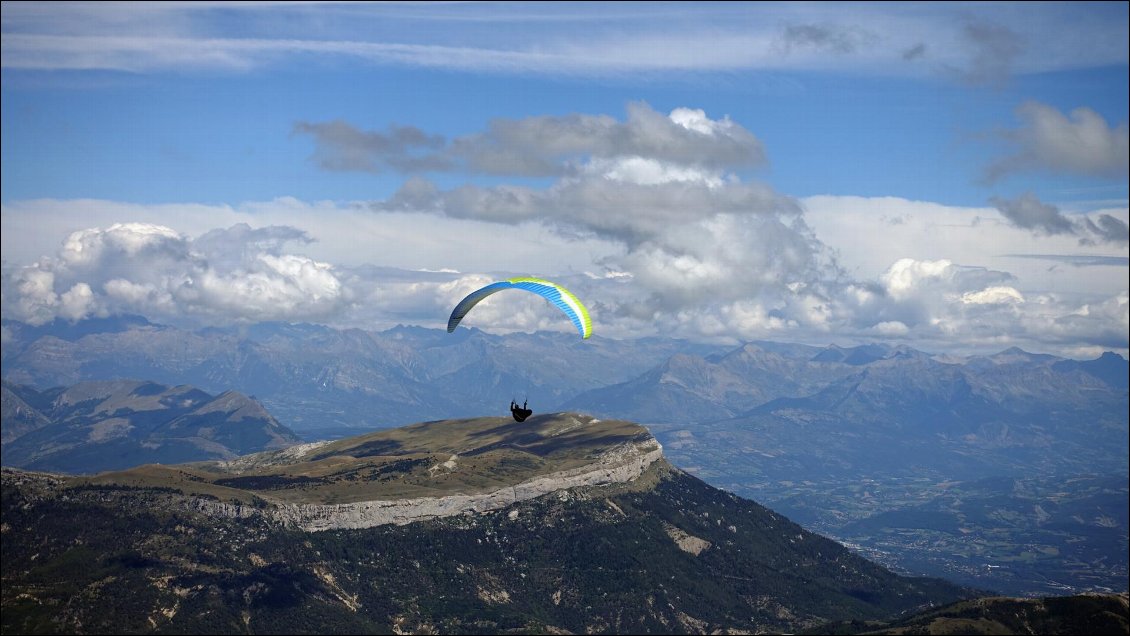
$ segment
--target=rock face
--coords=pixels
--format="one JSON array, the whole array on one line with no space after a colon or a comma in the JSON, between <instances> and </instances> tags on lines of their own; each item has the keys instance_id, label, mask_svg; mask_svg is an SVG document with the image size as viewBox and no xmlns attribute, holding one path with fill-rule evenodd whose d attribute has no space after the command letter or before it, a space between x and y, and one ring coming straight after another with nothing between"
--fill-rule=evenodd
<instances>
[{"instance_id":1,"label":"rock face","mask_svg":"<svg viewBox=\"0 0 1130 636\"><path fill-rule=\"evenodd\" d=\"M403 525L424 520L497 510L527 500L561 490L585 486L596 486L634 481L655 462L663 458L661 445L653 438L636 442L626 442L613 447L600 454L591 464L536 477L482 494L375 500L352 503L323 505L311 504L284 504L263 509L241 504L228 504L200 499L196 500L196 509L205 513L237 518L261 515L286 525L309 531L340 529L359 529L390 524Z\"/></svg>"}]
</instances>

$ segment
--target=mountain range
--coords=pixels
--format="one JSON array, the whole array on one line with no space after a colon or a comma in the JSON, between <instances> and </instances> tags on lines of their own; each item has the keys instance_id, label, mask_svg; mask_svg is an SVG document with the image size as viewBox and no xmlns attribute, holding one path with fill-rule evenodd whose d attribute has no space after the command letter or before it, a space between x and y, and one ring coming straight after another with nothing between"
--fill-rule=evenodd
<instances>
[{"instance_id":1,"label":"mountain range","mask_svg":"<svg viewBox=\"0 0 1130 636\"><path fill-rule=\"evenodd\" d=\"M38 326L4 322L3 377L40 391L89 380L144 379L170 385L190 384L214 393L233 390L253 396L305 441L332 439L419 421L502 413L511 399L528 399L535 412L569 410L646 423L674 464L711 484L757 501L900 572L946 577L964 584L1019 595L1122 590L1127 574L1128 393L1126 360L1113 353L1082 361L1010 349L991 355L932 354L897 345L816 346L758 341L735 346L699 344L667 339L614 340L545 333L498 336L467 328L455 332L404 326L380 332L277 323L191 331L125 318ZM919 521L928 509L961 519L951 535ZM1088 504L1058 520L1065 496ZM920 545L946 546L924 559ZM865 522L873 518L895 523L882 528ZM970 494L963 504L950 496L956 491Z\"/></svg>"},{"instance_id":2,"label":"mountain range","mask_svg":"<svg viewBox=\"0 0 1130 636\"><path fill-rule=\"evenodd\" d=\"M62 320L40 327L4 320L3 379L45 390L89 380L140 379L171 385L189 384L214 393L233 390L256 397L285 425L311 440L336 429L341 435L447 417L462 417L500 411L511 399L528 400L536 409L549 410L578 393L630 379L680 351L708 354L722 348L664 339L621 341L596 337L583 341L565 334L543 333L493 336L476 329L461 329L452 334L437 330L403 326L381 332L336 329L310 324L265 323L223 329L211 328L192 331L148 323L143 317L125 317L72 324Z\"/></svg>"},{"instance_id":3,"label":"mountain range","mask_svg":"<svg viewBox=\"0 0 1130 636\"><path fill-rule=\"evenodd\" d=\"M233 457L267 449L285 448L301 441L288 429L277 422L258 402L231 390L215 396L188 385L171 387L149 382L123 380L81 382L75 385L40 391L27 386L2 383L2 456L4 465L39 470L85 473L128 468L144 463L178 463L188 461Z\"/></svg>"}]
</instances>

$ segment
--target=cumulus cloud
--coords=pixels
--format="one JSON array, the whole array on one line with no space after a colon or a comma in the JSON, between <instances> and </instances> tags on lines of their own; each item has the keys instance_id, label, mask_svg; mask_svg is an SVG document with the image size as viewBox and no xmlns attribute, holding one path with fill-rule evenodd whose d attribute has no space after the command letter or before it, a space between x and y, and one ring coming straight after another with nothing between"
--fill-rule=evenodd
<instances>
[{"instance_id":1,"label":"cumulus cloud","mask_svg":"<svg viewBox=\"0 0 1130 636\"><path fill-rule=\"evenodd\" d=\"M1089 108L1079 107L1065 115L1053 107L1030 100L1021 105L1016 112L1021 122L1020 128L1003 132L999 137L1015 149L1013 154L999 159L987 168L985 175L987 181L994 182L1013 173L1037 171L1072 174L1104 178L1125 179L1130 165L1130 135L1125 121L1111 127L1100 114Z\"/></svg>"},{"instance_id":2,"label":"cumulus cloud","mask_svg":"<svg viewBox=\"0 0 1130 636\"><path fill-rule=\"evenodd\" d=\"M632 294L608 296L603 308L621 318L665 322L678 329L734 329L733 321L704 320L705 313L726 312L749 334L769 326L825 321L826 285L841 276L832 256L804 224L797 202L760 183L743 181L721 168L748 162L762 153L752 135L726 118L712 119L699 109L679 108L664 116L639 103L631 107L624 124L600 115L498 122L467 145L488 145L521 156L531 152L544 162L554 161L560 178L547 188L506 185L487 187L466 185L445 191L420 177L410 179L396 196L373 204L374 211L411 211L512 225L538 222L581 240L593 238L622 245L622 251L603 257L598 264L607 271L624 272L631 282Z\"/></svg>"},{"instance_id":3,"label":"cumulus cloud","mask_svg":"<svg viewBox=\"0 0 1130 636\"><path fill-rule=\"evenodd\" d=\"M864 302L858 303L854 316L861 327L870 322L876 325L886 322L896 322L919 332L931 333L940 330L955 330L954 323L959 321L965 305L991 303L1014 290L1007 285L1016 279L1009 273L981 267L963 266L947 260L927 261L904 258L892 264L880 278L880 291L872 297L865 297Z\"/></svg>"},{"instance_id":4,"label":"cumulus cloud","mask_svg":"<svg viewBox=\"0 0 1130 636\"><path fill-rule=\"evenodd\" d=\"M64 240L59 256L66 266L78 269L96 266L103 262L115 263L134 258L180 260L188 256L188 239L170 228L146 223L119 223L106 228L92 228L74 232Z\"/></svg>"},{"instance_id":5,"label":"cumulus cloud","mask_svg":"<svg viewBox=\"0 0 1130 636\"><path fill-rule=\"evenodd\" d=\"M293 228L269 227L254 229L240 224L225 230L214 230L194 240L167 227L142 223L124 223L77 231L68 236L56 256L43 258L31 265L7 269L3 276L5 317L39 325L59 317L71 321L117 313L140 313L159 319L176 321L196 319L211 323L244 320L297 320L329 317L347 305L351 295L330 265L284 251L286 244L305 239L305 234Z\"/></svg>"},{"instance_id":6,"label":"cumulus cloud","mask_svg":"<svg viewBox=\"0 0 1130 636\"><path fill-rule=\"evenodd\" d=\"M816 237L831 245L854 280L833 296L838 336L897 339L928 350L952 350L956 347L981 350L1018 345L1030 350L1050 350L1071 355L1094 355L1105 349L1125 350L1127 339L1119 299L1127 293L1127 243L1101 242L1083 226L1107 216L1124 224L1127 209L1058 215L1072 222L1070 233L1051 233L1018 226L993 208L956 208L892 198L814 197L804 200L805 220L813 227Z\"/></svg>"},{"instance_id":7,"label":"cumulus cloud","mask_svg":"<svg viewBox=\"0 0 1130 636\"><path fill-rule=\"evenodd\" d=\"M1028 333L1039 334L1043 342L1068 346L1078 346L1082 343L1106 350L1126 350L1130 328L1130 295L1125 292L1111 297L1079 303L1052 296L1041 297L1036 299L1032 310L1023 314L1021 327Z\"/></svg>"},{"instance_id":8,"label":"cumulus cloud","mask_svg":"<svg viewBox=\"0 0 1130 636\"><path fill-rule=\"evenodd\" d=\"M95 313L95 299L93 291L87 283L82 282L74 284L71 289L63 293L60 298L59 309L59 316L73 322L79 320Z\"/></svg>"},{"instance_id":9,"label":"cumulus cloud","mask_svg":"<svg viewBox=\"0 0 1130 636\"><path fill-rule=\"evenodd\" d=\"M607 115L540 116L521 119L495 119L484 132L446 141L440 136L427 134L415 128L392 128L388 133L367 132L341 121L318 124L302 122L295 126L295 132L313 136L317 145L314 160L325 169L377 172L392 169L408 173L457 170L470 173L515 176L564 176L577 173L579 165L591 160L639 158L682 166L715 170L757 166L766 162L764 147L752 133L727 118L711 119L702 110L679 108L664 116L643 103L629 104L627 120L621 122Z\"/></svg>"},{"instance_id":10,"label":"cumulus cloud","mask_svg":"<svg viewBox=\"0 0 1130 636\"><path fill-rule=\"evenodd\" d=\"M743 180L730 171L765 163L764 148L752 133L726 117L713 117L699 109L681 107L662 115L643 103L630 104L623 122L606 115L581 114L492 121L484 132L457 138L440 151L467 172L557 177L549 187L468 184L446 189L419 175L411 176L395 195L369 205L378 214L416 214L518 227L547 227L579 245L599 244L617 246L580 265L590 274L576 279L576 285L592 293L593 309L627 333L634 329L738 337L812 325L827 328L840 319L833 304L843 275L830 252L805 224L798 203L762 183ZM499 316L498 328L511 329L557 318L509 308ZM370 164L390 165L376 143ZM434 290L416 286L411 292L430 299Z\"/></svg>"},{"instance_id":11,"label":"cumulus cloud","mask_svg":"<svg viewBox=\"0 0 1130 636\"><path fill-rule=\"evenodd\" d=\"M36 267L29 267L21 270L13 276L4 276L4 308L6 313L10 312L12 317L34 324L42 324L51 320L55 317L58 305L58 296L55 291L55 276L53 272Z\"/></svg>"},{"instance_id":12,"label":"cumulus cloud","mask_svg":"<svg viewBox=\"0 0 1130 636\"><path fill-rule=\"evenodd\" d=\"M648 305L658 311L675 312L691 307L714 306L755 299L781 312L787 310L786 303L798 296L822 296L825 284L833 284L841 275L826 247L817 240L799 217L791 219L766 214L750 216L730 214L719 214L700 222L675 226L632 249L616 265L632 273L635 283L650 291Z\"/></svg>"},{"instance_id":13,"label":"cumulus cloud","mask_svg":"<svg viewBox=\"0 0 1130 636\"><path fill-rule=\"evenodd\" d=\"M962 266L948 261L925 261L902 259L891 266L880 278L880 289L870 289L872 294L857 294L848 320L840 324L840 333L872 333L887 337L914 340L921 346L944 349L958 346L973 349L1035 342L1078 345L1082 342L1094 347L1125 350L1128 345L1126 292L1082 302L1065 294L1024 294L1015 287L1017 280L1011 273L979 267ZM840 300L847 307L853 300L845 295Z\"/></svg>"}]
</instances>

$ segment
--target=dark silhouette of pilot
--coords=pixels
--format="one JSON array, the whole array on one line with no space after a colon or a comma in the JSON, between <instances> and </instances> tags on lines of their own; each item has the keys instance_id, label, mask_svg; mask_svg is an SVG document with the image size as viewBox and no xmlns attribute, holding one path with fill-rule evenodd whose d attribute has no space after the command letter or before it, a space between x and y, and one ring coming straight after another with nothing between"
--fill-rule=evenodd
<instances>
[{"instance_id":1,"label":"dark silhouette of pilot","mask_svg":"<svg viewBox=\"0 0 1130 636\"><path fill-rule=\"evenodd\" d=\"M526 399L520 408L513 399L510 408L512 415L517 422L522 422L532 414L532 410L526 408L528 401Z\"/></svg>"}]
</instances>

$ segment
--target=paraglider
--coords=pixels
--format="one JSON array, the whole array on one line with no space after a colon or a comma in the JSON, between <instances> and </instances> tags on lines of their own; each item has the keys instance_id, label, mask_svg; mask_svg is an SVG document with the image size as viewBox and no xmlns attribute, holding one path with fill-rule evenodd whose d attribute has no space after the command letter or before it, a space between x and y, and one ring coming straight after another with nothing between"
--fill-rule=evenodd
<instances>
[{"instance_id":1,"label":"paraglider","mask_svg":"<svg viewBox=\"0 0 1130 636\"><path fill-rule=\"evenodd\" d=\"M565 288L553 282L537 278L527 277L520 277L489 284L471 293L459 302L450 315L447 330L451 334L477 303L497 292L509 289L521 289L540 295L558 308L569 318L584 340L592 336L592 322L588 310L574 294ZM510 410L513 417L517 422L523 422L534 412L527 408L528 401L519 407L515 401L511 400Z\"/></svg>"},{"instance_id":2,"label":"paraglider","mask_svg":"<svg viewBox=\"0 0 1130 636\"><path fill-rule=\"evenodd\" d=\"M518 422L522 422L532 414L532 410L527 408L528 400L524 402L522 407L518 407L515 401L511 400L510 408L513 418Z\"/></svg>"},{"instance_id":3,"label":"paraglider","mask_svg":"<svg viewBox=\"0 0 1130 636\"><path fill-rule=\"evenodd\" d=\"M448 333L453 332L460 322L478 302L497 292L509 289L520 289L532 292L545 298L565 313L577 329L583 339L589 338L592 333L592 322L588 310L573 293L558 284L542 279L527 277L520 277L492 283L470 294L457 304L450 316L447 329Z\"/></svg>"}]
</instances>

